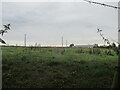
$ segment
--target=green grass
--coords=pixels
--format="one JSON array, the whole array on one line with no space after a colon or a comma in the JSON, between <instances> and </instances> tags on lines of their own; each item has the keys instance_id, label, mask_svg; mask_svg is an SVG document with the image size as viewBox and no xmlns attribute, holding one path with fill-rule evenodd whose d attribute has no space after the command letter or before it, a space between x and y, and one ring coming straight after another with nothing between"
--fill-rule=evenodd
<instances>
[{"instance_id":1,"label":"green grass","mask_svg":"<svg viewBox=\"0 0 120 90\"><path fill-rule=\"evenodd\" d=\"M107 49L96 49L94 50L101 52L99 53L90 53L90 49L84 48L86 49L76 48L32 48L16 47L2 47L2 54L3 52L2 58L2 62L3 74L2 72L3 78L3 88L109 88L111 87L114 74L115 71L114 68L117 63L117 58L118 58L114 51ZM105 51L111 51L112 54L110 55L105 54Z\"/></svg>"}]
</instances>

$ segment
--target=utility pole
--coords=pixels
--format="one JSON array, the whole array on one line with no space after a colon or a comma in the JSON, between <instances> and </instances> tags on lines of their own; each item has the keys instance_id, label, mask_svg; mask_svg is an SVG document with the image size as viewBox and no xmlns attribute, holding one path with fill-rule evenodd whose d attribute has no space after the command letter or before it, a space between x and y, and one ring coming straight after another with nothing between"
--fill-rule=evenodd
<instances>
[{"instance_id":1,"label":"utility pole","mask_svg":"<svg viewBox=\"0 0 120 90\"><path fill-rule=\"evenodd\" d=\"M66 41L66 48L67 46L67 39Z\"/></svg>"},{"instance_id":2,"label":"utility pole","mask_svg":"<svg viewBox=\"0 0 120 90\"><path fill-rule=\"evenodd\" d=\"M120 7L118 10L118 48L119 52L118 59L118 65L117 69L118 77L117 75L118 79L117 85L120 87L118 84L120 83ZM118 2L118 6L120 6L120 2Z\"/></svg>"},{"instance_id":3,"label":"utility pole","mask_svg":"<svg viewBox=\"0 0 120 90\"><path fill-rule=\"evenodd\" d=\"M41 44L38 44L39 47L41 47Z\"/></svg>"},{"instance_id":4,"label":"utility pole","mask_svg":"<svg viewBox=\"0 0 120 90\"><path fill-rule=\"evenodd\" d=\"M26 33L24 36L24 45L26 48Z\"/></svg>"},{"instance_id":5,"label":"utility pole","mask_svg":"<svg viewBox=\"0 0 120 90\"><path fill-rule=\"evenodd\" d=\"M35 43L35 47L37 47L37 43Z\"/></svg>"},{"instance_id":6,"label":"utility pole","mask_svg":"<svg viewBox=\"0 0 120 90\"><path fill-rule=\"evenodd\" d=\"M63 35L62 37L62 48L63 46Z\"/></svg>"}]
</instances>

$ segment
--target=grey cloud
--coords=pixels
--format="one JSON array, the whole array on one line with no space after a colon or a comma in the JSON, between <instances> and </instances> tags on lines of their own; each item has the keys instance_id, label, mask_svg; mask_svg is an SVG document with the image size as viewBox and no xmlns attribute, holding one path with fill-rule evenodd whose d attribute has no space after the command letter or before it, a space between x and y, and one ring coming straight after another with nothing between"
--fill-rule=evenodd
<instances>
[{"instance_id":1,"label":"grey cloud","mask_svg":"<svg viewBox=\"0 0 120 90\"><path fill-rule=\"evenodd\" d=\"M111 32L106 36L110 36L115 35L112 37L116 39L116 32L113 30L117 29L117 11L113 9L101 7L96 5L92 5L85 3L3 3L3 23L11 23L12 25L12 31L8 32L11 33L7 35L6 34L5 39L10 40L23 40L23 37L26 32L28 34L29 42L39 42L47 44L55 44L59 43L62 35L69 41L74 42L77 44L82 43L87 43L87 41L94 41L93 38L94 37L99 38L99 37L96 32L96 29L99 28L104 29L105 34L107 34L111 29ZM82 38L84 38L84 40L78 40ZM77 38L76 40L72 38Z\"/></svg>"}]
</instances>

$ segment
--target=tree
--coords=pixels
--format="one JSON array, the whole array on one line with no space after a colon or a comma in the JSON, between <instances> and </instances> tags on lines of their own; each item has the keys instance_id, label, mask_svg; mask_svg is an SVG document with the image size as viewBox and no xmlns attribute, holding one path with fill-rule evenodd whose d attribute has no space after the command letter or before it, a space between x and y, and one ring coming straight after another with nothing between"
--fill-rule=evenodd
<instances>
[{"instance_id":1,"label":"tree","mask_svg":"<svg viewBox=\"0 0 120 90\"><path fill-rule=\"evenodd\" d=\"M11 29L10 25L11 26L10 24L5 24L7 25L3 25L3 28L5 28L0 30L0 33L3 37L4 33L5 33L9 32L7 31ZM0 37L0 42L4 44L6 44L6 42L2 39Z\"/></svg>"},{"instance_id":2,"label":"tree","mask_svg":"<svg viewBox=\"0 0 120 90\"><path fill-rule=\"evenodd\" d=\"M116 47L116 45L113 41L112 46L112 47Z\"/></svg>"},{"instance_id":3,"label":"tree","mask_svg":"<svg viewBox=\"0 0 120 90\"><path fill-rule=\"evenodd\" d=\"M95 45L92 47L97 48L99 47L98 44L93 44Z\"/></svg>"},{"instance_id":4,"label":"tree","mask_svg":"<svg viewBox=\"0 0 120 90\"><path fill-rule=\"evenodd\" d=\"M70 44L69 48L70 47L74 47L74 44Z\"/></svg>"},{"instance_id":5,"label":"tree","mask_svg":"<svg viewBox=\"0 0 120 90\"><path fill-rule=\"evenodd\" d=\"M103 36L102 31L104 30L96 29L98 30L97 33L99 33L103 40L104 40L104 44L109 44L110 46L110 41L106 38Z\"/></svg>"}]
</instances>

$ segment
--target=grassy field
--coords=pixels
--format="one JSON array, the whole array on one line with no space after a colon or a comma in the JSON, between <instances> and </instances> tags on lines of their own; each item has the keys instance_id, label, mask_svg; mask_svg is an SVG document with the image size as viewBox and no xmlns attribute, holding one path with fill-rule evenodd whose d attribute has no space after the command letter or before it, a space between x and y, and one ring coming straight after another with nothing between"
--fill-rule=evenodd
<instances>
[{"instance_id":1,"label":"grassy field","mask_svg":"<svg viewBox=\"0 0 120 90\"><path fill-rule=\"evenodd\" d=\"M117 58L118 58L114 51L113 51L109 49L92 49L84 48L86 49L76 48L34 48L14 47L2 47L2 65L3 71L2 75L3 79L3 88L109 88L111 87L114 74L115 70L114 69L117 63Z\"/></svg>"}]
</instances>

